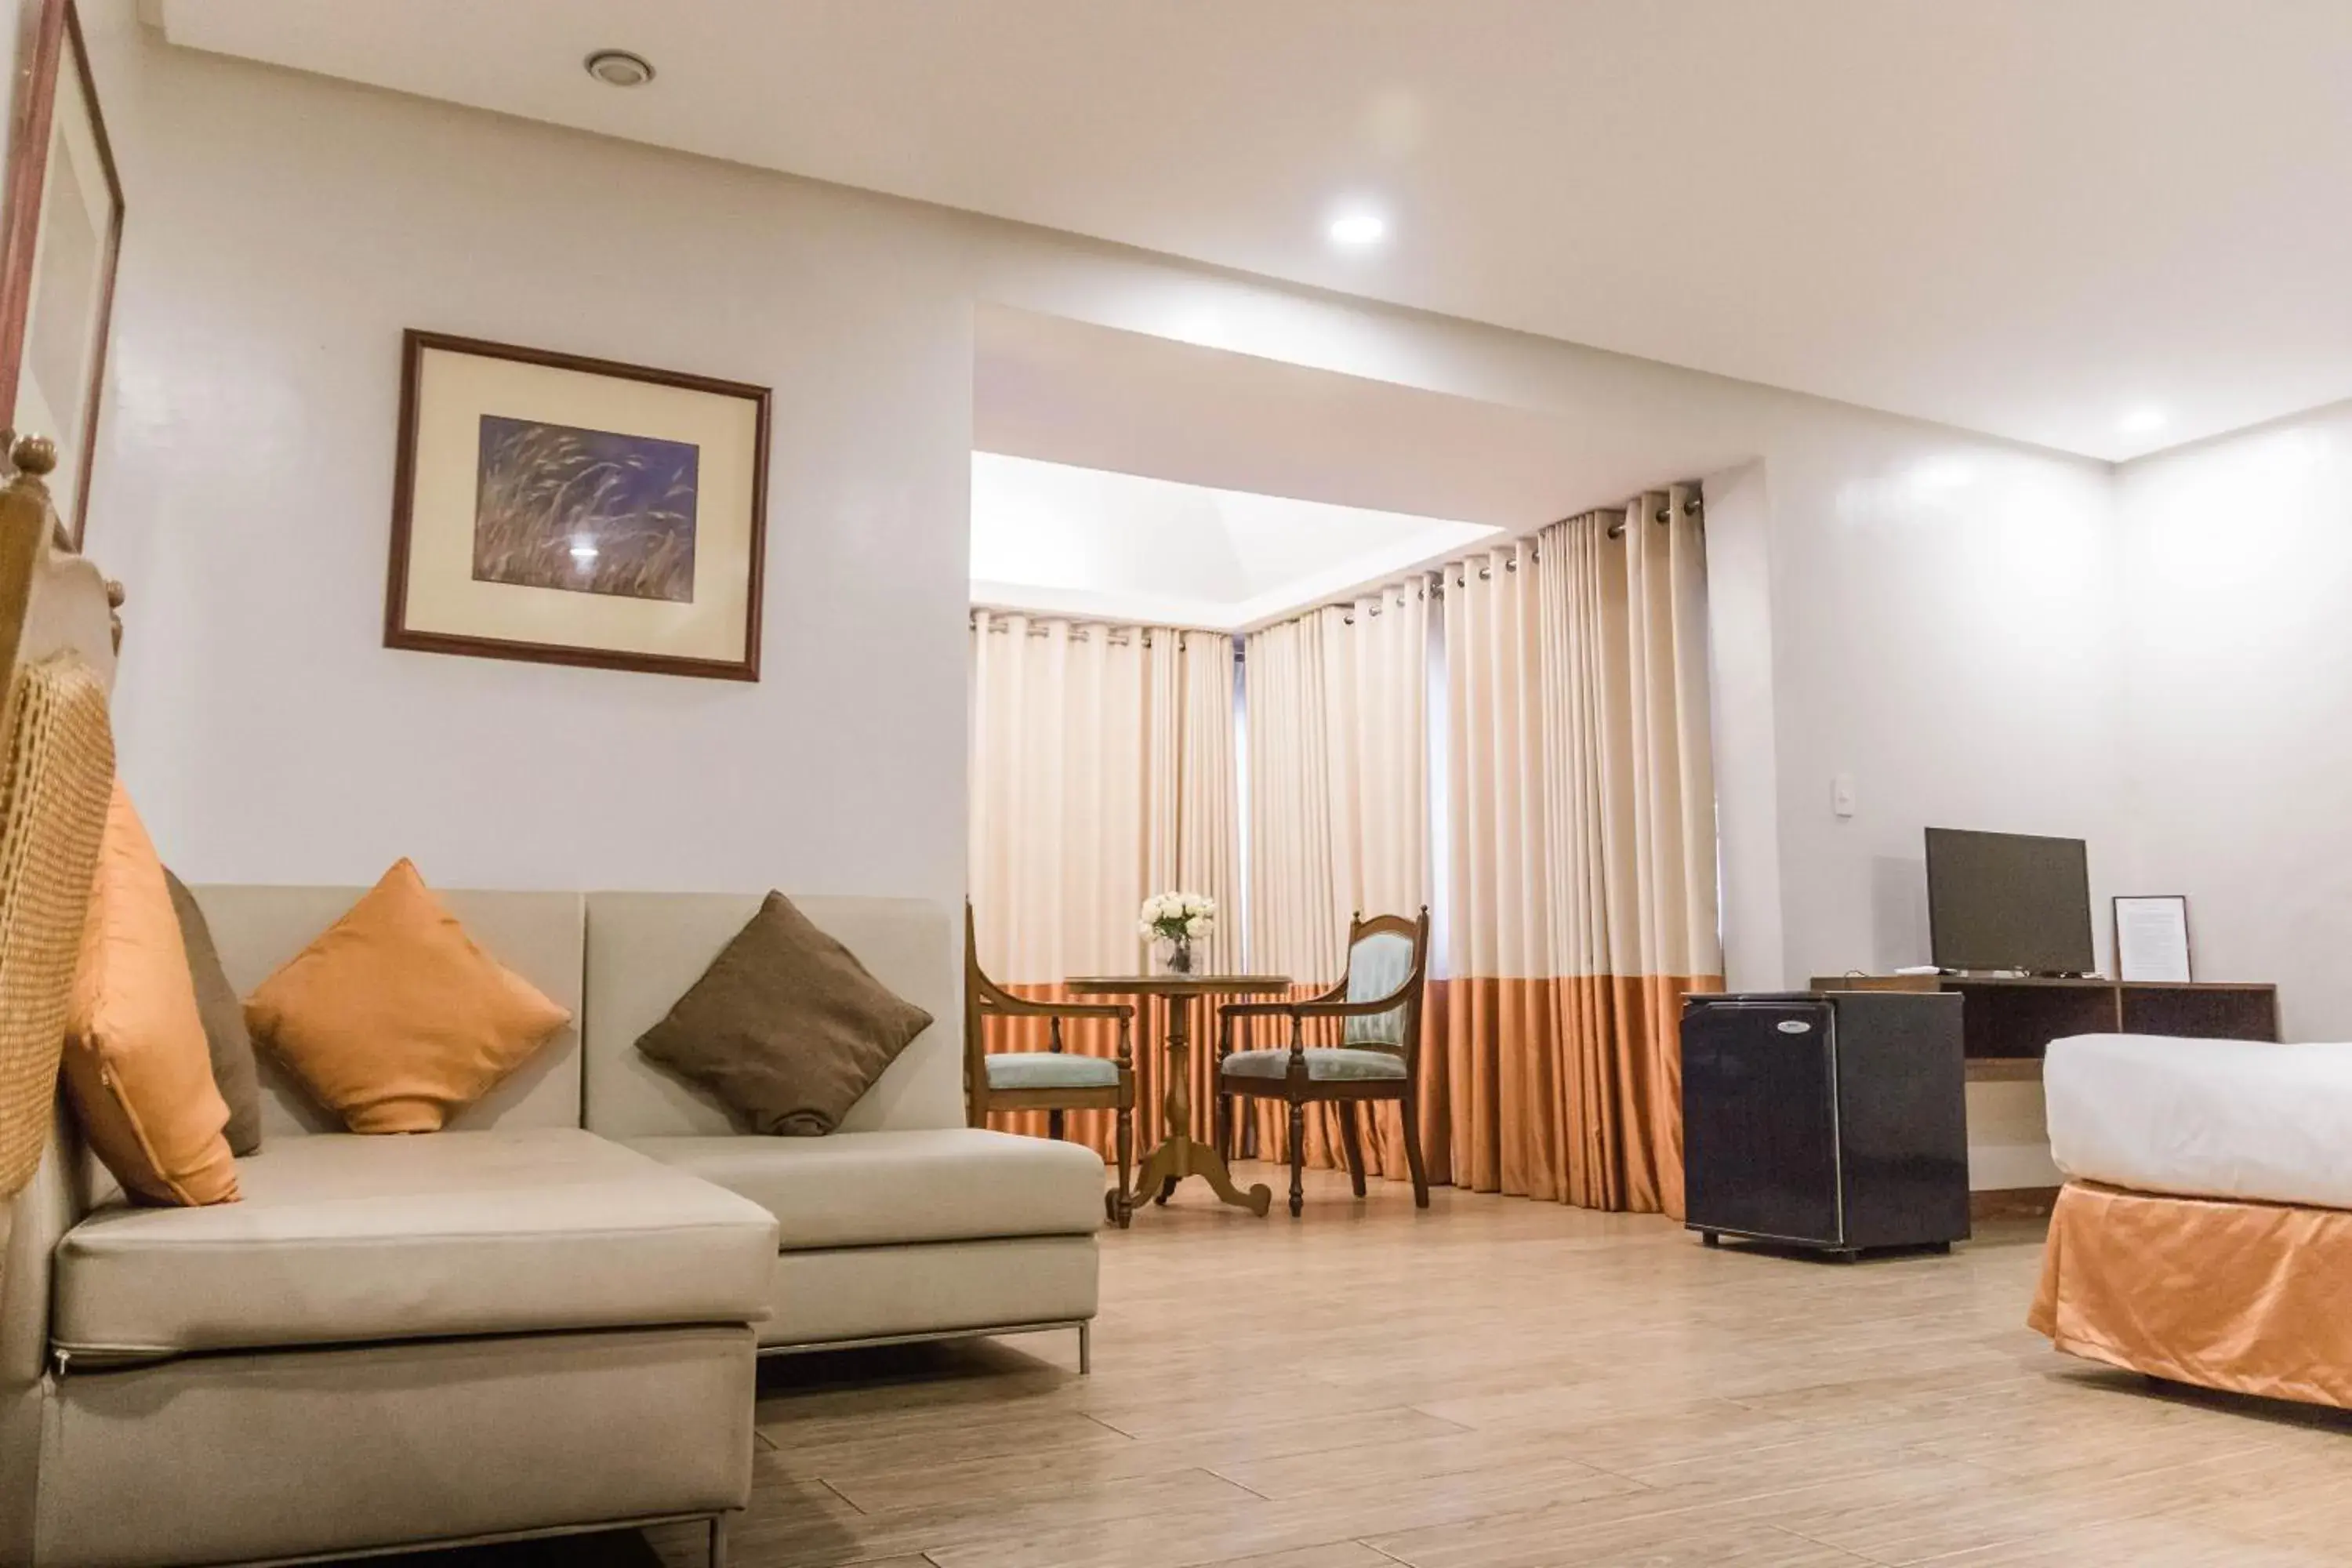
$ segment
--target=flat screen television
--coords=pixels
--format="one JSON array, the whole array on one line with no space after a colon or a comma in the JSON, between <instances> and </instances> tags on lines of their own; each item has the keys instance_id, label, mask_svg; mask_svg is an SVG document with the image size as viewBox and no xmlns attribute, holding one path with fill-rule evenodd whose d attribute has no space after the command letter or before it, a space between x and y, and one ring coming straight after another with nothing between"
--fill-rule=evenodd
<instances>
[{"instance_id":1,"label":"flat screen television","mask_svg":"<svg viewBox=\"0 0 2352 1568\"><path fill-rule=\"evenodd\" d=\"M1931 953L1935 965L1947 970L2018 970L2037 974L2087 974L2095 963L2085 844L2079 839L1929 827L1925 831Z\"/></svg>"}]
</instances>

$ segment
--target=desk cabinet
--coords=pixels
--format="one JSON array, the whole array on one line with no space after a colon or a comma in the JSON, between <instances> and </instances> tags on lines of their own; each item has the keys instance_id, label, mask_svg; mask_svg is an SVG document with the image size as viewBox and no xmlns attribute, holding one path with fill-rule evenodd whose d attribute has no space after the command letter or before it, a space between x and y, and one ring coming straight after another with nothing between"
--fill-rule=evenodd
<instances>
[{"instance_id":1,"label":"desk cabinet","mask_svg":"<svg viewBox=\"0 0 2352 1568\"><path fill-rule=\"evenodd\" d=\"M1964 1050L1970 1079L2037 1079L2048 1041L2075 1034L2129 1033L2193 1037L2275 1041L2280 1036L2275 987L2259 984L2121 983L2102 979L2003 978L1930 974L1815 977L1813 987L1821 992L1929 993L1964 997Z\"/></svg>"}]
</instances>

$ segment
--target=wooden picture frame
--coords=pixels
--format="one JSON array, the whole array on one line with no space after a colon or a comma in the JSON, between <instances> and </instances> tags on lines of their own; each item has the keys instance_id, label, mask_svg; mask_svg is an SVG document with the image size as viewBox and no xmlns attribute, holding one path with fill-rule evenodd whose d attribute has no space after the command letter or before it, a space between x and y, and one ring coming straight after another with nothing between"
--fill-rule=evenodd
<instances>
[{"instance_id":1,"label":"wooden picture frame","mask_svg":"<svg viewBox=\"0 0 2352 1568\"><path fill-rule=\"evenodd\" d=\"M79 551L84 540L126 203L73 0L42 0L12 132L5 220L0 218L0 405L16 433L47 436L56 447L59 467L50 483L68 542Z\"/></svg>"},{"instance_id":2,"label":"wooden picture frame","mask_svg":"<svg viewBox=\"0 0 2352 1568\"><path fill-rule=\"evenodd\" d=\"M2189 984L2194 983L2194 962L2186 895L2116 895L2111 899L2112 938L2116 978L2119 983ZM2126 942L2127 925L2138 932L2133 941ZM2139 973L2127 955L2137 955ZM2163 973L2148 973L2151 964L2163 969ZM2177 945L2177 970L2170 962Z\"/></svg>"},{"instance_id":3,"label":"wooden picture frame","mask_svg":"<svg viewBox=\"0 0 2352 1568\"><path fill-rule=\"evenodd\" d=\"M759 679L771 389L748 384L413 329L404 333L384 629L387 648L752 682Z\"/></svg>"}]
</instances>

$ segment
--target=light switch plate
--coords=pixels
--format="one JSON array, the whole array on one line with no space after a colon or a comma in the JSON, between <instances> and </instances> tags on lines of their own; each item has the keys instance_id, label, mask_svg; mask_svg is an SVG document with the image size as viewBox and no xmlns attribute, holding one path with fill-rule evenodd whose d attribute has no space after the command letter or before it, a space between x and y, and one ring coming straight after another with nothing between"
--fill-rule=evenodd
<instances>
[{"instance_id":1,"label":"light switch plate","mask_svg":"<svg viewBox=\"0 0 2352 1568\"><path fill-rule=\"evenodd\" d=\"M1856 811L1854 781L1852 774L1842 773L1833 776L1832 783L1832 806L1833 814L1840 818L1852 818Z\"/></svg>"}]
</instances>

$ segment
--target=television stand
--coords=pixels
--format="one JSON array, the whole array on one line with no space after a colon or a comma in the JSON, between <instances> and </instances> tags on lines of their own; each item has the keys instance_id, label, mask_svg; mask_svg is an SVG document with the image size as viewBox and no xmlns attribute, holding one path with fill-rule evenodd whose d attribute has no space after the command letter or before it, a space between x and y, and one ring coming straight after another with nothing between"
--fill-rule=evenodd
<instances>
[{"instance_id":1,"label":"television stand","mask_svg":"<svg viewBox=\"0 0 2352 1568\"><path fill-rule=\"evenodd\" d=\"M2007 976L1921 973L1818 977L1811 983L1816 991L1944 992L1962 995L1963 1055L1968 1082L2040 1081L2045 1050L2051 1040L2078 1034L2123 1033L2273 1042L2281 1037L2275 986L2267 984L2122 982L2094 976ZM1977 1216L2047 1211L2056 1189L2020 1189L1971 1196Z\"/></svg>"},{"instance_id":2,"label":"television stand","mask_svg":"<svg viewBox=\"0 0 2352 1568\"><path fill-rule=\"evenodd\" d=\"M2095 976L2040 976L1934 973L1816 977L1814 990L1948 992L1964 996L1963 1041L1971 1080L2039 1077L2040 1062L2050 1040L2074 1034L2125 1033L2275 1041L2280 1032L2275 986L2267 984L2121 982Z\"/></svg>"}]
</instances>

